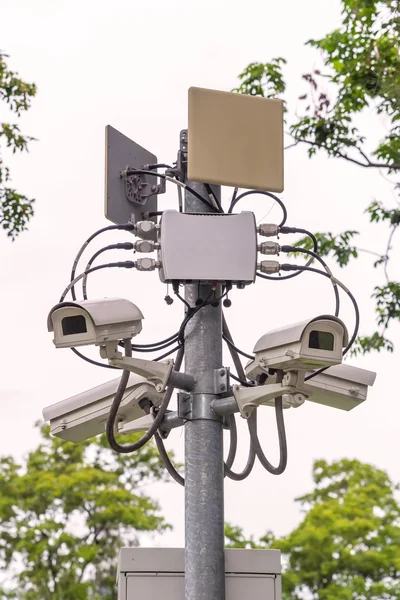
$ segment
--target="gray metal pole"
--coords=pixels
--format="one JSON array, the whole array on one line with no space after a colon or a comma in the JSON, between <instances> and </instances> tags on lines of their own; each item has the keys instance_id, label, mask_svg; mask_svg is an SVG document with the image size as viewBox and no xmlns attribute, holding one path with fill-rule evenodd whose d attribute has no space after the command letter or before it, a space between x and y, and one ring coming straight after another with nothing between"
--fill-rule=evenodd
<instances>
[{"instance_id":1,"label":"gray metal pole","mask_svg":"<svg viewBox=\"0 0 400 600\"><path fill-rule=\"evenodd\" d=\"M185 423L185 600L225 600L224 535L223 446L223 432L222 423L210 409L210 403L217 397L206 386L206 381L211 379L203 375L222 368L222 312L220 307L207 306L199 310L189 322L185 331L185 371L196 377L199 382L191 396L191 419ZM210 292L211 285L187 284L186 289L186 299L192 307L198 298L205 299ZM185 211L189 213L202 212L212 212L200 201L186 191L185 198ZM208 199L206 191L203 184L188 182L191 187ZM213 186L214 193L220 195L220 187ZM215 293L220 296L220 286ZM203 245L207 245L206 238Z\"/></svg>"}]
</instances>

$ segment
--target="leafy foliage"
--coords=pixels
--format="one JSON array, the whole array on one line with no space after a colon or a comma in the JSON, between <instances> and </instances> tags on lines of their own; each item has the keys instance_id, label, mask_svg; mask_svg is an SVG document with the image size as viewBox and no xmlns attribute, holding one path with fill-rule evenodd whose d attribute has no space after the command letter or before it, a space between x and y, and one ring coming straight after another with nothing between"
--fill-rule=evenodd
<instances>
[{"instance_id":1,"label":"leafy foliage","mask_svg":"<svg viewBox=\"0 0 400 600\"><path fill-rule=\"evenodd\" d=\"M289 126L289 132L294 141L293 146L302 143L307 144L310 158L321 151L334 158L341 158L364 168L378 169L396 177L400 171L400 59L399 50L400 28L400 0L342 0L342 26L319 40L309 40L307 44L320 51L324 67L302 75L308 90L300 96L301 107L289 111L296 116ZM388 268L394 235L400 223L399 201L393 207L374 200L366 209L371 223L387 223L389 230L386 250L380 253L354 245L355 231L345 231L337 235L330 232L317 234L320 254L333 256L341 267L346 266L351 258L357 258L360 252L367 252L377 257L373 264L374 268L382 268L386 279L385 293L375 292L377 320L383 327L382 331L358 339L354 352L368 352L372 350L393 349L393 345L384 335L393 320L399 319L396 290L399 284L389 278ZM266 63L252 63L239 75L240 85L234 92L278 98L286 89L283 71L285 61L280 58ZM367 142L365 135L359 131L357 117L367 109L375 113L386 126L386 133L369 155L366 150ZM305 238L297 244L311 249L310 241ZM400 181L394 180L393 186L395 193L400 191Z\"/></svg>"},{"instance_id":2,"label":"leafy foliage","mask_svg":"<svg viewBox=\"0 0 400 600\"><path fill-rule=\"evenodd\" d=\"M14 188L9 186L10 178L9 169L5 166L3 158L4 148L8 148L13 153L27 151L29 142L35 139L22 134L17 124L4 123L0 123L0 224L10 238L14 240L18 234L25 230L30 219L33 215L33 208L34 200L18 193ZM31 104L31 99L36 95L36 88L35 84L26 83L18 77L16 73L8 69L6 61L7 55L0 51L0 99L8 106L9 110L20 116L22 112L28 110Z\"/></svg>"},{"instance_id":3,"label":"leafy foliage","mask_svg":"<svg viewBox=\"0 0 400 600\"><path fill-rule=\"evenodd\" d=\"M270 98L275 98L284 93L286 86L281 69L281 65L286 64L286 59L280 57L272 60L268 63L252 63L239 75L240 81L239 87L234 90L235 92L248 95L259 96Z\"/></svg>"},{"instance_id":4,"label":"leafy foliage","mask_svg":"<svg viewBox=\"0 0 400 600\"><path fill-rule=\"evenodd\" d=\"M249 547L261 547L280 548L285 566L283 578L284 600L302 600L308 597L317 600L400 600L400 506L396 496L397 488L384 471L358 461L345 459L331 463L321 460L316 461L313 468L314 490L298 499L306 512L302 522L289 535L277 540L269 533L257 543L251 538ZM246 547L246 540L239 528L230 527L230 531L233 547Z\"/></svg>"},{"instance_id":5,"label":"leafy foliage","mask_svg":"<svg viewBox=\"0 0 400 600\"><path fill-rule=\"evenodd\" d=\"M335 255L340 266L344 266L347 265L351 257L358 258L358 251L356 246L350 245L350 241L354 236L358 235L358 231L346 231L336 237L330 233L318 233L315 235L318 245L318 254L321 256L326 256L332 253ZM303 238L293 245L308 249L313 251L313 241L308 236Z\"/></svg>"},{"instance_id":6,"label":"leafy foliage","mask_svg":"<svg viewBox=\"0 0 400 600\"><path fill-rule=\"evenodd\" d=\"M160 514L158 505L143 492L145 485L164 476L164 471L155 448L151 444L131 455L117 455L109 449L103 437L75 444L51 437L47 426L40 426L43 439L37 449L30 453L24 465L17 464L11 457L0 458L0 565L17 573L12 583L0 585L0 598L17 598L21 600L110 600L115 598L115 577L118 548L125 544L137 544L139 531L164 531L168 526Z\"/></svg>"}]
</instances>

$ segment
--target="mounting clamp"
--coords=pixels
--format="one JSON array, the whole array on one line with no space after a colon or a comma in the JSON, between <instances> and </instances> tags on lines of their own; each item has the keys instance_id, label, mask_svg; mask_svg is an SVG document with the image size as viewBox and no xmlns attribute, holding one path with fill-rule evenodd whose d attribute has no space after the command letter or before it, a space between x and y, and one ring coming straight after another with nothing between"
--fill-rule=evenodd
<instances>
[{"instance_id":1,"label":"mounting clamp","mask_svg":"<svg viewBox=\"0 0 400 600\"><path fill-rule=\"evenodd\" d=\"M123 171L121 172L120 176L124 178L125 194L128 201L141 206L145 205L148 199L152 196L165 193L166 189L166 180L161 178L159 183L157 183L157 174L155 171L154 176L145 174L138 174L126 175L129 170L129 166Z\"/></svg>"}]
</instances>

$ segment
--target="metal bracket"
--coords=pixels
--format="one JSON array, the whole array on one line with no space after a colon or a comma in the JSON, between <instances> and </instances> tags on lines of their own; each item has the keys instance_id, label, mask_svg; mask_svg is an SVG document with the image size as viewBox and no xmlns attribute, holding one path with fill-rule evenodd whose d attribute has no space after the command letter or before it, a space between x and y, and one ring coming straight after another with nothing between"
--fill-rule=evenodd
<instances>
[{"instance_id":1,"label":"metal bracket","mask_svg":"<svg viewBox=\"0 0 400 600\"><path fill-rule=\"evenodd\" d=\"M203 419L204 420L223 421L223 417L214 412L210 402L205 400L204 398L198 398L190 394L182 393L178 393L178 417L186 421Z\"/></svg>"},{"instance_id":2,"label":"metal bracket","mask_svg":"<svg viewBox=\"0 0 400 600\"><path fill-rule=\"evenodd\" d=\"M165 193L166 189L166 179L160 179L160 183L156 184L156 171L154 176L143 174L136 174L128 176L124 178L125 194L128 201L143 206L151 196ZM149 181L151 178L153 182Z\"/></svg>"},{"instance_id":3,"label":"metal bracket","mask_svg":"<svg viewBox=\"0 0 400 600\"><path fill-rule=\"evenodd\" d=\"M198 376L195 384L190 391L192 395L201 394L205 394L220 395L226 393L229 389L229 368L225 367L221 367L221 368L205 372Z\"/></svg>"},{"instance_id":4,"label":"metal bracket","mask_svg":"<svg viewBox=\"0 0 400 600\"><path fill-rule=\"evenodd\" d=\"M189 130L185 129L180 131L180 148L177 156L177 160L174 164L175 166L167 171L168 174L177 178L178 180L183 181L186 179L188 156L188 131Z\"/></svg>"},{"instance_id":5,"label":"metal bracket","mask_svg":"<svg viewBox=\"0 0 400 600\"><path fill-rule=\"evenodd\" d=\"M166 387L173 368L173 360L158 362L140 359L128 357L124 357L120 358L114 358L109 360L109 365L130 371L146 378L149 382L154 384L158 393L163 393Z\"/></svg>"}]
</instances>

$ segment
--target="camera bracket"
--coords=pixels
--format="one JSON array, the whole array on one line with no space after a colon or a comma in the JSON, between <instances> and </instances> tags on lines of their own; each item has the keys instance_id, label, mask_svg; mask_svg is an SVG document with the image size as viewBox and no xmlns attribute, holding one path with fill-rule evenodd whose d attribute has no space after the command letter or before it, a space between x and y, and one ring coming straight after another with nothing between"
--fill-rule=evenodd
<instances>
[{"instance_id":1,"label":"camera bracket","mask_svg":"<svg viewBox=\"0 0 400 600\"><path fill-rule=\"evenodd\" d=\"M246 388L237 385L233 386L233 393L240 412L242 417L248 419L251 415L254 409L261 404L271 406L275 406L275 399L280 396L291 396L285 399L284 408L288 408L301 405L309 394L305 394L302 388L304 381L305 372L301 371L297 372L293 371L288 371L284 376L282 383L267 384Z\"/></svg>"}]
</instances>

